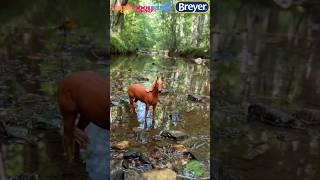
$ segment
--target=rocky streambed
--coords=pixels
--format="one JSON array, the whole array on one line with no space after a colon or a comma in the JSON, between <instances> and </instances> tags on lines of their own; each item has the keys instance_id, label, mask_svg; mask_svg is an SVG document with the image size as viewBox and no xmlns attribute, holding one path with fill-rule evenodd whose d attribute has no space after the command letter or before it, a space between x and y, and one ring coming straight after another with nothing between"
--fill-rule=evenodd
<instances>
[{"instance_id":1,"label":"rocky streambed","mask_svg":"<svg viewBox=\"0 0 320 180\"><path fill-rule=\"evenodd\" d=\"M199 65L190 60L182 59L164 59L146 56L142 56L134 59L130 58L115 57L111 64L111 95L112 105L111 109L112 115L111 138L111 175L113 179L140 179L143 177L146 179L153 179L156 177L164 179L210 179L210 152L209 93L208 81L206 74L208 71L208 67L204 65ZM154 129L150 128L152 121L152 108L150 108L146 123L146 129L144 120L145 104L139 101L136 104L136 116L132 117L129 110L129 100L126 94L126 88L132 83L140 83L148 87L158 74L163 78L164 84L164 90L160 95L159 102L156 111L156 120Z\"/></svg>"}]
</instances>

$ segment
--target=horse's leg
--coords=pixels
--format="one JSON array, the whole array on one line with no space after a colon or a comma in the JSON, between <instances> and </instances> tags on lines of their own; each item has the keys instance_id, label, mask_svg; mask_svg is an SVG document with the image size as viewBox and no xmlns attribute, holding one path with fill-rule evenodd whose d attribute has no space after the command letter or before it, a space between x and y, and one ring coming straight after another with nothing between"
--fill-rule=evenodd
<instances>
[{"instance_id":1,"label":"horse's leg","mask_svg":"<svg viewBox=\"0 0 320 180\"><path fill-rule=\"evenodd\" d=\"M74 159L73 149L74 141L74 130L76 117L76 113L62 113L64 125L64 144L66 149L67 155L68 160L71 161Z\"/></svg>"},{"instance_id":2,"label":"horse's leg","mask_svg":"<svg viewBox=\"0 0 320 180\"><path fill-rule=\"evenodd\" d=\"M152 124L152 128L154 128L155 124L155 120L156 108L157 104L154 104L153 107L153 115Z\"/></svg>"},{"instance_id":3,"label":"horse's leg","mask_svg":"<svg viewBox=\"0 0 320 180\"><path fill-rule=\"evenodd\" d=\"M146 107L145 112L145 126L143 127L147 128L147 118L149 106L149 104L145 103Z\"/></svg>"},{"instance_id":4,"label":"horse's leg","mask_svg":"<svg viewBox=\"0 0 320 180\"><path fill-rule=\"evenodd\" d=\"M75 136L77 143L76 141L75 152L75 159L80 159L80 147L85 145L89 143L89 140L87 136L84 131L87 126L88 126L90 122L84 115L80 114L80 118L78 124L77 123L77 128L79 128L82 132L77 133L76 129L75 132Z\"/></svg>"},{"instance_id":5,"label":"horse's leg","mask_svg":"<svg viewBox=\"0 0 320 180\"><path fill-rule=\"evenodd\" d=\"M133 113L134 111L134 103L133 105L134 101L134 97L130 97L129 95L130 101L130 106L129 104L130 110L130 112Z\"/></svg>"}]
</instances>

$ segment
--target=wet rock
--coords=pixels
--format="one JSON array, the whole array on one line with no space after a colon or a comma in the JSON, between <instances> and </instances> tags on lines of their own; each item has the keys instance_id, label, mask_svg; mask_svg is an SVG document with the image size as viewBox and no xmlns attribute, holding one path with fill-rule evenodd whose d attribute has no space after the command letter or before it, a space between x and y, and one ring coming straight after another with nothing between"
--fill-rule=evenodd
<instances>
[{"instance_id":1,"label":"wet rock","mask_svg":"<svg viewBox=\"0 0 320 180\"><path fill-rule=\"evenodd\" d=\"M160 170L154 170L147 172L143 173L142 175L145 180L176 180L176 173L173 171L169 169L164 169Z\"/></svg>"},{"instance_id":2,"label":"wet rock","mask_svg":"<svg viewBox=\"0 0 320 180\"><path fill-rule=\"evenodd\" d=\"M172 121L173 122L177 122L181 121L181 117L179 112L172 112L170 115L170 117Z\"/></svg>"},{"instance_id":3,"label":"wet rock","mask_svg":"<svg viewBox=\"0 0 320 180\"><path fill-rule=\"evenodd\" d=\"M146 136L146 131L144 129L138 128L136 130L135 128L136 140L136 141L142 144L144 144L148 143L148 138Z\"/></svg>"},{"instance_id":4,"label":"wet rock","mask_svg":"<svg viewBox=\"0 0 320 180\"><path fill-rule=\"evenodd\" d=\"M135 150L129 150L123 154L123 158L126 159L130 160L131 159L135 159L139 160L142 164L151 164L151 162L148 157L143 154L142 153Z\"/></svg>"},{"instance_id":5,"label":"wet rock","mask_svg":"<svg viewBox=\"0 0 320 180\"><path fill-rule=\"evenodd\" d=\"M140 152L133 150L129 150L123 154L123 158L126 159L130 159L139 158L142 154Z\"/></svg>"},{"instance_id":6,"label":"wet rock","mask_svg":"<svg viewBox=\"0 0 320 180\"><path fill-rule=\"evenodd\" d=\"M210 155L209 150L210 152L209 144L205 142L202 143L201 142L198 146L196 145L195 147L191 149L189 153L191 154L192 159L195 159L201 161L205 161L210 158Z\"/></svg>"},{"instance_id":7,"label":"wet rock","mask_svg":"<svg viewBox=\"0 0 320 180\"><path fill-rule=\"evenodd\" d=\"M253 104L248 107L248 119L251 120L256 120L269 124L276 126L287 127L292 127L296 119L291 115L290 114L276 109L265 105L257 104Z\"/></svg>"},{"instance_id":8,"label":"wet rock","mask_svg":"<svg viewBox=\"0 0 320 180\"><path fill-rule=\"evenodd\" d=\"M187 152L187 149L184 145L180 144L175 144L174 146L173 144L173 149L174 147L175 151L180 152Z\"/></svg>"},{"instance_id":9,"label":"wet rock","mask_svg":"<svg viewBox=\"0 0 320 180\"><path fill-rule=\"evenodd\" d=\"M143 163L145 162L138 160L140 159L124 159L122 163L122 167L126 169L135 168L137 168L143 171L149 170L153 168L152 167L151 163Z\"/></svg>"},{"instance_id":10,"label":"wet rock","mask_svg":"<svg viewBox=\"0 0 320 180\"><path fill-rule=\"evenodd\" d=\"M119 106L120 104L120 103L115 101L111 101L111 106Z\"/></svg>"},{"instance_id":11,"label":"wet rock","mask_svg":"<svg viewBox=\"0 0 320 180\"><path fill-rule=\"evenodd\" d=\"M143 155L141 156L140 156L139 160L144 164L152 164L148 157Z\"/></svg>"},{"instance_id":12,"label":"wet rock","mask_svg":"<svg viewBox=\"0 0 320 180\"><path fill-rule=\"evenodd\" d=\"M35 136L31 135L31 134L28 128L17 126L6 125L5 128L5 129L7 133L8 137L12 138L16 138L25 140L31 143L35 142L38 139Z\"/></svg>"},{"instance_id":13,"label":"wet rock","mask_svg":"<svg viewBox=\"0 0 320 180\"><path fill-rule=\"evenodd\" d=\"M183 140L187 138L188 136L187 134L181 131L174 130L166 131L167 130L163 131L159 134L163 137L172 139L180 141L181 140Z\"/></svg>"},{"instance_id":14,"label":"wet rock","mask_svg":"<svg viewBox=\"0 0 320 180\"><path fill-rule=\"evenodd\" d=\"M163 140L163 137L160 135L156 135L152 138L154 139L152 140L159 141Z\"/></svg>"},{"instance_id":15,"label":"wet rock","mask_svg":"<svg viewBox=\"0 0 320 180\"><path fill-rule=\"evenodd\" d=\"M187 147L192 147L195 143L199 141L199 138L197 137L190 137L184 140L179 142L181 144L182 144Z\"/></svg>"},{"instance_id":16,"label":"wet rock","mask_svg":"<svg viewBox=\"0 0 320 180\"><path fill-rule=\"evenodd\" d=\"M118 169L111 171L110 179L113 180L123 180L124 178L124 171L121 169Z\"/></svg>"},{"instance_id":17,"label":"wet rock","mask_svg":"<svg viewBox=\"0 0 320 180\"><path fill-rule=\"evenodd\" d=\"M189 154L186 154L189 152L181 152L177 151L173 145L166 145L168 146L164 146L161 148L157 148L156 152L155 153L151 155L151 160L153 168L159 169L168 168L173 169L177 172L180 172L185 164L190 160L192 159ZM179 148L182 147L181 145ZM183 151L185 150L180 150Z\"/></svg>"},{"instance_id":18,"label":"wet rock","mask_svg":"<svg viewBox=\"0 0 320 180\"><path fill-rule=\"evenodd\" d=\"M202 100L200 96L190 95L188 95L187 99L191 101L197 102L201 102L201 100Z\"/></svg>"},{"instance_id":19,"label":"wet rock","mask_svg":"<svg viewBox=\"0 0 320 180\"><path fill-rule=\"evenodd\" d=\"M192 95L188 94L187 99L194 102L209 102L210 101L210 97L208 96L200 96Z\"/></svg>"},{"instance_id":20,"label":"wet rock","mask_svg":"<svg viewBox=\"0 0 320 180\"><path fill-rule=\"evenodd\" d=\"M111 147L112 149L123 150L128 148L129 146L129 141L121 141L121 142L111 145Z\"/></svg>"},{"instance_id":21,"label":"wet rock","mask_svg":"<svg viewBox=\"0 0 320 180\"><path fill-rule=\"evenodd\" d=\"M130 169L126 170L124 172L124 180L141 180L141 174L134 170Z\"/></svg>"},{"instance_id":22,"label":"wet rock","mask_svg":"<svg viewBox=\"0 0 320 180\"><path fill-rule=\"evenodd\" d=\"M122 163L122 167L126 169L129 169L130 167L130 161L128 159L124 159Z\"/></svg>"},{"instance_id":23,"label":"wet rock","mask_svg":"<svg viewBox=\"0 0 320 180\"><path fill-rule=\"evenodd\" d=\"M128 96L120 96L119 99L120 99L120 103L128 104L130 101Z\"/></svg>"}]
</instances>

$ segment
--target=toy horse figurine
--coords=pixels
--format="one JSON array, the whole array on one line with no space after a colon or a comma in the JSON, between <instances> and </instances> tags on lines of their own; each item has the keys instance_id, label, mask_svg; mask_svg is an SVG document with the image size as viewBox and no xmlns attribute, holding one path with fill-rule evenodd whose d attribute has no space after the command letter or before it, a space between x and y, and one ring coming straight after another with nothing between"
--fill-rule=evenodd
<instances>
[{"instance_id":1,"label":"toy horse figurine","mask_svg":"<svg viewBox=\"0 0 320 180\"><path fill-rule=\"evenodd\" d=\"M158 100L158 94L161 93L163 84L163 80L162 82L161 78L157 77L157 78L153 83L152 87L150 88L145 89L145 88L143 85L139 84L133 84L129 86L128 91L128 95L130 99L130 109L131 113L134 113L135 112L134 105L133 103L138 101L139 100L145 103L146 107L145 114L145 128L147 123L146 121L149 107L150 106L152 105L153 109L153 126L154 128L155 116L155 112Z\"/></svg>"},{"instance_id":2,"label":"toy horse figurine","mask_svg":"<svg viewBox=\"0 0 320 180\"><path fill-rule=\"evenodd\" d=\"M109 95L109 82L98 74L94 72L88 71L84 71L80 72L75 72L70 74L66 76L60 84L58 90L58 102L63 119L64 127L64 142L67 154L68 160L72 161L74 158L73 146L76 141L78 145L75 150L76 155L79 154L79 146L89 143L89 140L87 136L84 132L84 130L89 124L91 122L98 126L107 130L110 130L109 109L110 100ZM80 116L78 124L76 124L77 115L81 115Z\"/></svg>"}]
</instances>

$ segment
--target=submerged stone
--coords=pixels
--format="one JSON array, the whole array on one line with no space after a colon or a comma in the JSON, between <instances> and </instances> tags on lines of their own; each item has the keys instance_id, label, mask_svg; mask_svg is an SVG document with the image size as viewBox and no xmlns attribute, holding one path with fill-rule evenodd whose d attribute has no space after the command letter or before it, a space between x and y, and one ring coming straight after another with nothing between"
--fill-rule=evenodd
<instances>
[{"instance_id":1,"label":"submerged stone","mask_svg":"<svg viewBox=\"0 0 320 180\"><path fill-rule=\"evenodd\" d=\"M129 146L129 141L123 141L119 142L110 146L112 147L110 148L114 149L123 150L128 148Z\"/></svg>"},{"instance_id":2,"label":"submerged stone","mask_svg":"<svg viewBox=\"0 0 320 180\"><path fill-rule=\"evenodd\" d=\"M182 121L181 120L181 116L179 112L172 112L170 115L171 120L174 122Z\"/></svg>"},{"instance_id":3,"label":"submerged stone","mask_svg":"<svg viewBox=\"0 0 320 180\"><path fill-rule=\"evenodd\" d=\"M111 171L111 175L110 179L113 180L123 180L124 178L124 170L120 169L116 169L116 170Z\"/></svg>"},{"instance_id":4,"label":"submerged stone","mask_svg":"<svg viewBox=\"0 0 320 180\"><path fill-rule=\"evenodd\" d=\"M126 170L124 172L124 180L141 180L141 174L134 170L130 169Z\"/></svg>"},{"instance_id":5,"label":"submerged stone","mask_svg":"<svg viewBox=\"0 0 320 180\"><path fill-rule=\"evenodd\" d=\"M187 99L191 101L197 102L201 102L202 100L201 96L192 95L188 94Z\"/></svg>"},{"instance_id":6,"label":"submerged stone","mask_svg":"<svg viewBox=\"0 0 320 180\"><path fill-rule=\"evenodd\" d=\"M290 114L276 109L269 106L264 105L260 104L253 104L248 107L248 119L251 120L256 120L269 124L273 125L278 126L290 127L296 119Z\"/></svg>"},{"instance_id":7,"label":"submerged stone","mask_svg":"<svg viewBox=\"0 0 320 180\"><path fill-rule=\"evenodd\" d=\"M210 101L210 97L208 96L202 96L192 95L188 94L187 99L194 102L209 102Z\"/></svg>"},{"instance_id":8,"label":"submerged stone","mask_svg":"<svg viewBox=\"0 0 320 180\"><path fill-rule=\"evenodd\" d=\"M164 130L166 131L163 131L159 134L163 137L172 139L177 140L183 140L187 138L188 136L187 134L181 131L176 130L172 130L168 131Z\"/></svg>"},{"instance_id":9,"label":"submerged stone","mask_svg":"<svg viewBox=\"0 0 320 180\"><path fill-rule=\"evenodd\" d=\"M173 171L169 169L163 169L161 170L154 170L143 173L143 178L146 180L176 180L176 173Z\"/></svg>"},{"instance_id":10,"label":"submerged stone","mask_svg":"<svg viewBox=\"0 0 320 180\"><path fill-rule=\"evenodd\" d=\"M134 150L129 150L123 154L123 158L126 159L135 159L139 160L142 164L151 164L151 162L147 156L146 156L142 153L138 151Z\"/></svg>"}]
</instances>

